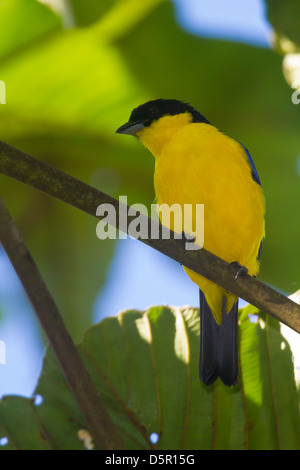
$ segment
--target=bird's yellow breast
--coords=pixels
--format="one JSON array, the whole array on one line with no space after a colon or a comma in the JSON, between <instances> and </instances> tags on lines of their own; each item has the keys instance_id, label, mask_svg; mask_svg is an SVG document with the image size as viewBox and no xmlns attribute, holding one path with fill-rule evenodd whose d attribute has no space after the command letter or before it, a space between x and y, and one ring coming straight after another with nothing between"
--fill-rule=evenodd
<instances>
[{"instance_id":1,"label":"bird's yellow breast","mask_svg":"<svg viewBox=\"0 0 300 470\"><path fill-rule=\"evenodd\" d=\"M191 116L187 113L174 116L165 116L138 134L138 138L153 154L156 160L154 182L158 204L166 203L170 206L178 202L182 207L186 204L204 204L204 248L228 262L237 261L248 268L249 274L256 275L259 268L257 257L260 243L264 235L264 197L260 186L252 178L251 167L243 147L236 141L228 137L211 125L204 123L191 123ZM227 312L236 298L228 295L214 284L186 268L189 276L203 291L212 310L221 310L222 297L227 296ZM187 233L192 232L192 227L187 224L182 229ZM176 231L176 225L169 227Z\"/></svg>"}]
</instances>

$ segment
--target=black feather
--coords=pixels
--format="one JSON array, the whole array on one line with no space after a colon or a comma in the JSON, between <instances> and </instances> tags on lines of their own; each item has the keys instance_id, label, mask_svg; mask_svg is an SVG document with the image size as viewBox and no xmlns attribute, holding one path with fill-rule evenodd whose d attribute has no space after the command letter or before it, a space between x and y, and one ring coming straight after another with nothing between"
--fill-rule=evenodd
<instances>
[{"instance_id":1,"label":"black feather","mask_svg":"<svg viewBox=\"0 0 300 470\"><path fill-rule=\"evenodd\" d=\"M238 375L238 299L231 310L227 315L223 307L222 324L218 325L215 320L205 298L204 294L200 290L200 350L199 373L201 380L208 386L214 383L219 376L225 385L230 386L236 384Z\"/></svg>"},{"instance_id":2,"label":"black feather","mask_svg":"<svg viewBox=\"0 0 300 470\"><path fill-rule=\"evenodd\" d=\"M136 123L143 123L146 127L151 125L153 121L155 121L164 116L171 115L176 115L188 112L190 113L192 118L192 122L205 123L209 124L209 122L201 113L196 110L190 105L174 99L158 99L149 101L139 106L133 110L129 119L129 122Z\"/></svg>"}]
</instances>

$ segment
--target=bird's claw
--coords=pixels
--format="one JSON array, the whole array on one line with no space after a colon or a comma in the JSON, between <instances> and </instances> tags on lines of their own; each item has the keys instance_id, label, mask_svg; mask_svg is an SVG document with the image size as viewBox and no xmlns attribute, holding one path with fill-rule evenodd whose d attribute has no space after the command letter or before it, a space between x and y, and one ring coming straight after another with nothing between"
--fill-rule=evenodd
<instances>
[{"instance_id":1,"label":"bird's claw","mask_svg":"<svg viewBox=\"0 0 300 470\"><path fill-rule=\"evenodd\" d=\"M240 265L237 261L235 261L231 263L230 262L228 266L234 266L238 269L237 270L234 278L235 282L238 278L239 277L248 273L248 269L244 266Z\"/></svg>"},{"instance_id":2,"label":"bird's claw","mask_svg":"<svg viewBox=\"0 0 300 470\"><path fill-rule=\"evenodd\" d=\"M182 231L178 237L178 238L182 244L183 242L183 246L185 253L189 250L186 247L186 243L194 243L195 241L195 236L189 234ZM180 263L181 265L183 264L181 263Z\"/></svg>"},{"instance_id":3,"label":"bird's claw","mask_svg":"<svg viewBox=\"0 0 300 470\"><path fill-rule=\"evenodd\" d=\"M195 236L189 234L183 231L181 233L181 239L183 240L184 246L185 251L189 251L186 248L186 242L190 243L194 243L195 241Z\"/></svg>"}]
</instances>

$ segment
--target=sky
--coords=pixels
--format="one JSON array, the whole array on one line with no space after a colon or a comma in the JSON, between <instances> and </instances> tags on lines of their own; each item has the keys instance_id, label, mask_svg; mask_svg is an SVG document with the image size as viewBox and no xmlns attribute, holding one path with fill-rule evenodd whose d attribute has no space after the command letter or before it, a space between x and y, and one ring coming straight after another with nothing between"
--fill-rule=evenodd
<instances>
[{"instance_id":1,"label":"sky","mask_svg":"<svg viewBox=\"0 0 300 470\"><path fill-rule=\"evenodd\" d=\"M129 238L119 242L106 285L95 304L95 322L108 315L114 315L123 310L134 308L143 310L152 305L166 304L171 305L187 305L198 306L198 288L188 278L181 266L140 242ZM0 300L2 316L0 320L0 346L4 342L6 346L5 351L0 349L0 396L10 394L20 394L24 396L31 396L40 373L44 350L33 314L26 297L14 271L4 253L0 251ZM183 27L198 35L241 41L263 47L270 47L271 26L265 21L263 2L259 0L244 2L236 0L212 0L208 2L203 0L174 0L178 20ZM5 364L1 364L1 357L5 353Z\"/></svg>"},{"instance_id":2,"label":"sky","mask_svg":"<svg viewBox=\"0 0 300 470\"><path fill-rule=\"evenodd\" d=\"M202 0L173 0L177 10L177 18L181 25L190 31L203 36L239 41L263 47L270 47L272 29L265 19L265 5L263 0L248 0L247 2L238 0L212 0L208 1Z\"/></svg>"}]
</instances>

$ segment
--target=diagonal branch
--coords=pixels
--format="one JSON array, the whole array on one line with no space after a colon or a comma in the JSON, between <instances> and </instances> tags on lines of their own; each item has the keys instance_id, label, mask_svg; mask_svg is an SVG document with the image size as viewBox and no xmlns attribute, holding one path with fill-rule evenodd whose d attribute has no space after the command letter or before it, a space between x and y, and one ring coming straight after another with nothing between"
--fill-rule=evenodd
<instances>
[{"instance_id":1,"label":"diagonal branch","mask_svg":"<svg viewBox=\"0 0 300 470\"><path fill-rule=\"evenodd\" d=\"M183 241L175 238L175 234L171 232L171 239L140 239L143 242L233 293L300 333L300 306L280 293L252 277L248 275L241 276L235 280L236 268L204 249L186 252ZM65 202L95 217L97 208L100 204L109 203L115 207L117 218L111 222L117 227L130 234L129 228L132 217L128 216L128 227L119 226L120 205L119 201L55 168L8 145L0 142L0 173L7 175ZM139 215L145 217L150 231L153 221L145 216Z\"/></svg>"},{"instance_id":2,"label":"diagonal branch","mask_svg":"<svg viewBox=\"0 0 300 470\"><path fill-rule=\"evenodd\" d=\"M0 241L12 263L35 310L38 317L64 373L66 379L84 417L92 435L100 449L120 449L121 444L114 425L109 416L74 344L64 324L56 305L16 226L0 197Z\"/></svg>"}]
</instances>

